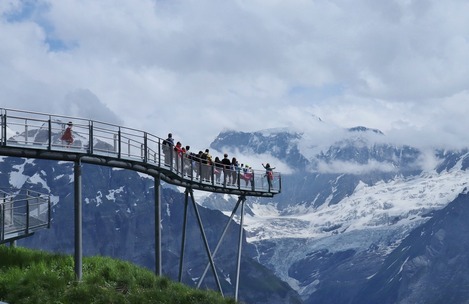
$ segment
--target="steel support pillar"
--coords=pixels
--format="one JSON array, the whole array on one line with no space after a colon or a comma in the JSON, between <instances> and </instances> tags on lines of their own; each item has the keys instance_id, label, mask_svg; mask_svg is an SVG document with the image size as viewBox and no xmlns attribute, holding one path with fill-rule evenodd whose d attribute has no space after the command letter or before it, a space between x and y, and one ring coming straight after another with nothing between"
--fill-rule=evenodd
<instances>
[{"instance_id":1,"label":"steel support pillar","mask_svg":"<svg viewBox=\"0 0 469 304\"><path fill-rule=\"evenodd\" d=\"M185 202L184 211L183 226L182 235L181 248L180 259L179 270L179 274L178 278L179 282L182 282L182 276L184 259L185 249L186 234L187 224L187 217L188 205L189 189L186 188L185 195Z\"/></svg>"},{"instance_id":2,"label":"steel support pillar","mask_svg":"<svg viewBox=\"0 0 469 304\"><path fill-rule=\"evenodd\" d=\"M81 194L82 187L81 164L80 158L74 164L74 206L75 210L74 214L75 230L75 253L74 255L75 263L74 267L77 281L82 281L82 192Z\"/></svg>"},{"instance_id":3,"label":"steel support pillar","mask_svg":"<svg viewBox=\"0 0 469 304\"><path fill-rule=\"evenodd\" d=\"M236 303L238 300L239 283L240 271L241 258L242 248L243 234L244 214L244 210L245 202L246 198L244 196L240 198L241 202L241 209L240 224L239 241L238 252L237 269L235 287L235 295L234 297Z\"/></svg>"},{"instance_id":4,"label":"steel support pillar","mask_svg":"<svg viewBox=\"0 0 469 304\"><path fill-rule=\"evenodd\" d=\"M162 276L162 258L161 245L162 241L161 236L161 191L160 176L159 174L154 177L155 199L155 272L157 276Z\"/></svg>"}]
</instances>

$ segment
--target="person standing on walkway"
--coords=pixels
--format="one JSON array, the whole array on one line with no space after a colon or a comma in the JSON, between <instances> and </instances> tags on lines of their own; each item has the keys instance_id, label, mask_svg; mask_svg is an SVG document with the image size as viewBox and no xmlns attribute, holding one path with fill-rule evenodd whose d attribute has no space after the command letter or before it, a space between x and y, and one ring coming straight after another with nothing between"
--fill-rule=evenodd
<instances>
[{"instance_id":1,"label":"person standing on walkway","mask_svg":"<svg viewBox=\"0 0 469 304\"><path fill-rule=\"evenodd\" d=\"M221 161L221 162L223 165L224 183L223 181L225 188L227 184L227 183L231 183L231 177L230 170L231 162L228 157L228 154L226 153L225 152L224 157Z\"/></svg>"},{"instance_id":2,"label":"person standing on walkway","mask_svg":"<svg viewBox=\"0 0 469 304\"><path fill-rule=\"evenodd\" d=\"M192 154L190 151L190 146L186 144L184 157L183 164L184 162L183 169L184 175L186 175L189 177L193 176L192 175L192 167L191 163L192 159Z\"/></svg>"},{"instance_id":3,"label":"person standing on walkway","mask_svg":"<svg viewBox=\"0 0 469 304\"><path fill-rule=\"evenodd\" d=\"M74 139L72 133L72 128L73 124L72 122L68 122L67 127L61 137L61 140L65 142L66 143L66 147L69 148L72 144L74 141Z\"/></svg>"},{"instance_id":4,"label":"person standing on walkway","mask_svg":"<svg viewBox=\"0 0 469 304\"><path fill-rule=\"evenodd\" d=\"M177 173L181 173L182 171L182 165L183 155L185 152L185 148L183 148L181 142L178 141L174 147L173 152L175 162L176 166L176 171Z\"/></svg>"},{"instance_id":5,"label":"person standing on walkway","mask_svg":"<svg viewBox=\"0 0 469 304\"><path fill-rule=\"evenodd\" d=\"M173 150L174 143L174 139L172 137L172 133L169 133L167 139L163 140L162 147L164 155L164 159L165 165L170 166L171 166Z\"/></svg>"},{"instance_id":6,"label":"person standing on walkway","mask_svg":"<svg viewBox=\"0 0 469 304\"><path fill-rule=\"evenodd\" d=\"M202 180L204 180L210 182L211 178L211 171L212 159L210 154L209 153L209 149L206 149L204 153L203 153L201 157L202 167Z\"/></svg>"},{"instance_id":7,"label":"person standing on walkway","mask_svg":"<svg viewBox=\"0 0 469 304\"><path fill-rule=\"evenodd\" d=\"M238 172L239 174L238 167L238 162L236 158L234 157L233 156L231 163L231 178L232 176L231 184L235 186L236 184L237 186L238 178Z\"/></svg>"},{"instance_id":8,"label":"person standing on walkway","mask_svg":"<svg viewBox=\"0 0 469 304\"><path fill-rule=\"evenodd\" d=\"M268 183L269 187L269 191L270 191L272 187L273 175L273 169L274 171L275 167L272 168L268 162L266 165L262 164L263 168L264 167L266 171L265 177L266 176Z\"/></svg>"},{"instance_id":9,"label":"person standing on walkway","mask_svg":"<svg viewBox=\"0 0 469 304\"><path fill-rule=\"evenodd\" d=\"M218 184L220 184L221 180L221 173L223 170L224 166L222 162L221 161L218 156L216 156L214 162L214 168L215 182Z\"/></svg>"}]
</instances>

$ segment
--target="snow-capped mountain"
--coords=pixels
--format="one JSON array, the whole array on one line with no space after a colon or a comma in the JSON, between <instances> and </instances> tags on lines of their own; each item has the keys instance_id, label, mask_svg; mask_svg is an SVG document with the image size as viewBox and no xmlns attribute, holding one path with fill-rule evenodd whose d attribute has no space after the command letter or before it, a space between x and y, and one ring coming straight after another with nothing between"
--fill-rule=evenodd
<instances>
[{"instance_id":1,"label":"snow-capped mountain","mask_svg":"<svg viewBox=\"0 0 469 304\"><path fill-rule=\"evenodd\" d=\"M256 273L259 262L300 294L304 303L426 303L423 296L426 286L432 286L434 293L449 294L449 287L432 278L441 274L448 279L453 270L459 280L451 280L451 288L461 290L451 303L463 303L469 296L464 285L466 266L456 272L454 265L464 259L464 245L458 246L458 229L469 230L463 224L464 214L469 213L465 203L469 200L466 193L469 179L469 151L424 150L406 145L391 143L381 131L364 127L327 131L318 119L318 133L285 129L275 129L252 132L223 131L211 144L213 154L226 152L251 165L267 160L282 172L282 193L271 199L249 198L244 224L246 232L245 263L251 264L244 280L267 276L268 272ZM88 252L114 256L119 255L143 265L151 265L154 256L153 237L147 226L153 184L145 177L124 170L100 169L90 165L89 172L83 183L90 186L85 196L87 217L85 227L92 227L85 238L91 244ZM53 227L61 226L53 235L55 242L47 240L47 231L30 240L36 245L51 244L49 249L66 252L73 248L71 196L72 186L71 164L47 162L41 165L35 161L2 157L0 181L3 185L51 190L55 201ZM198 203L215 210L203 210L211 233L219 231L223 216L219 211L229 214L237 198L227 195L196 193ZM179 235L183 196L173 187L168 187L163 194L165 203L163 225L173 235ZM169 238L164 241L166 266L174 276L177 271L180 239ZM196 280L200 259L199 245L195 245L186 276ZM283 287L280 294L288 294L284 297L274 297L277 302L298 303L298 298ZM255 284L248 290L254 295L248 299L254 303L267 295L265 290L257 292ZM100 233L113 242L100 243L96 238ZM224 269L224 284L230 284L230 271ZM283 286L269 279L269 286ZM233 256L228 253L222 259L231 260ZM197 230L191 229L194 239Z\"/></svg>"},{"instance_id":2,"label":"snow-capped mountain","mask_svg":"<svg viewBox=\"0 0 469 304\"><path fill-rule=\"evenodd\" d=\"M262 155L267 154L275 158L280 159L294 169L301 170L305 168L308 164L308 160L300 153L298 143L302 135L296 132L290 132L285 129L274 129L251 133L232 131L227 130L221 133L212 143L210 147L218 151L223 151L228 150L234 152L231 154L242 154L246 156L251 155Z\"/></svg>"},{"instance_id":3,"label":"snow-capped mountain","mask_svg":"<svg viewBox=\"0 0 469 304\"><path fill-rule=\"evenodd\" d=\"M224 132L211 144L213 149L239 151L263 151L258 147L269 147L279 162L284 162L293 169L291 174L282 176L282 193L271 200L253 200L249 202L250 209L245 223L249 242L256 245L257 251L255 258L268 267L300 293L306 303L348 303L358 289L365 285L386 259L414 229L423 225L439 210L445 207L465 191L469 181L468 162L468 151L424 151L417 148L386 143L385 135L378 130L359 127L346 130L348 136L342 137L328 147L318 150L316 146L305 142L309 136L297 132L281 131L263 131L252 133ZM308 151L304 151L306 146L314 147Z\"/></svg>"}]
</instances>

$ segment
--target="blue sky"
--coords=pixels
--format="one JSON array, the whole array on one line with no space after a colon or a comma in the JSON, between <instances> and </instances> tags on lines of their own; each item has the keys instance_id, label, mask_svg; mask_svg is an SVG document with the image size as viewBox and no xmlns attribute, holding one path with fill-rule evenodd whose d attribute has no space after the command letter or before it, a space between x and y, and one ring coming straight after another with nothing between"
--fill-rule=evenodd
<instances>
[{"instance_id":1,"label":"blue sky","mask_svg":"<svg viewBox=\"0 0 469 304\"><path fill-rule=\"evenodd\" d=\"M183 142L204 148L224 129L251 131L269 128L290 127L314 134L318 126L310 121L316 115L330 126L340 128L361 125L382 130L390 139L404 143L428 146L466 146L469 141L469 90L469 20L466 16L469 6L466 1L400 0L381 1L299 0L286 1L256 0L199 1L123 0L1 0L0 5L0 63L2 107L14 108L84 117L119 123L163 136L170 131Z\"/></svg>"}]
</instances>

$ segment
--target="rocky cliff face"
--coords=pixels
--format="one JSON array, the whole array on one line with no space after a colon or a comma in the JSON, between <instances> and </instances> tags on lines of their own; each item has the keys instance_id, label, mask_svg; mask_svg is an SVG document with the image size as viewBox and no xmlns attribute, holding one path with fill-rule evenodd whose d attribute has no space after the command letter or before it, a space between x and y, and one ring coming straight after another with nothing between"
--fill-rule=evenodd
<instances>
[{"instance_id":1,"label":"rocky cliff face","mask_svg":"<svg viewBox=\"0 0 469 304\"><path fill-rule=\"evenodd\" d=\"M389 254L376 273L368 278L358 294L354 298L353 303L467 303L468 293L466 287L469 283L469 275L467 271L469 264L469 240L467 236L469 232L469 224L467 220L469 216L469 196L466 192L461 194L445 208L435 212L431 219L411 232L393 252Z\"/></svg>"}]
</instances>

